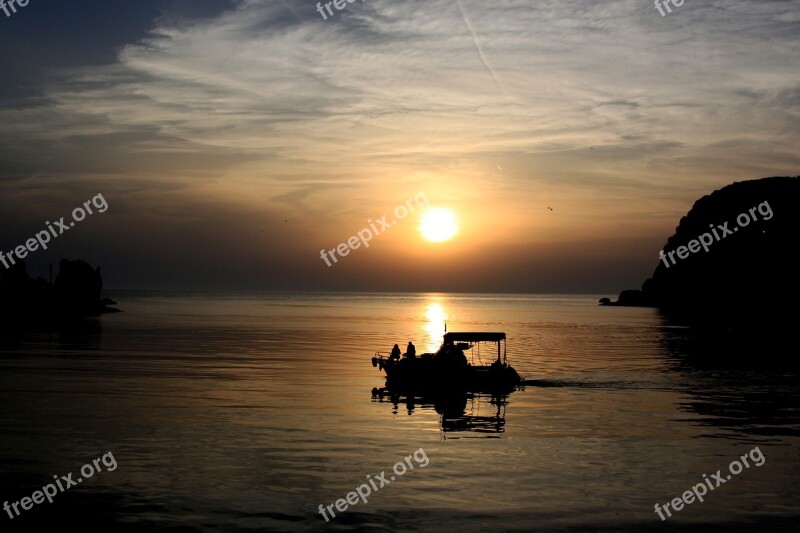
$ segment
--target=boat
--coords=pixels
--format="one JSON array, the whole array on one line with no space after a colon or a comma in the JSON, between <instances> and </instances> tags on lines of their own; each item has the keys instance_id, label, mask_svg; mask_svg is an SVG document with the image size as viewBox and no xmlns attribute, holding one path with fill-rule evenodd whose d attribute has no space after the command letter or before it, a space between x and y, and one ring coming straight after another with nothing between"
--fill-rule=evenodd
<instances>
[{"instance_id":1,"label":"boat","mask_svg":"<svg viewBox=\"0 0 800 533\"><path fill-rule=\"evenodd\" d=\"M386 385L390 388L425 390L457 390L481 392L509 391L523 384L523 380L514 368L508 364L506 354L506 335L502 332L445 332L441 347L434 353L424 353L418 356L412 353L406 353L402 358L398 355L392 356L376 353L372 360L373 366L386 373ZM466 353L483 343L495 343L497 348L497 357L491 364L474 364L475 350L470 353L472 362L468 361Z\"/></svg>"}]
</instances>

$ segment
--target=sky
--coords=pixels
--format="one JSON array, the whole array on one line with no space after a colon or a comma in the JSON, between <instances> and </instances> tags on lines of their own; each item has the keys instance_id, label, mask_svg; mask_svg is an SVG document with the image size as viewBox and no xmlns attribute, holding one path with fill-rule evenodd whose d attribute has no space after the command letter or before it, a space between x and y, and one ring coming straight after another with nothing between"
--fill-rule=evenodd
<instances>
[{"instance_id":1,"label":"sky","mask_svg":"<svg viewBox=\"0 0 800 533\"><path fill-rule=\"evenodd\" d=\"M100 194L108 205L24 257L30 273L43 276L61 257L80 258L102 267L106 288L206 290L261 290L527 292L612 294L641 285L658 264L658 252L697 198L735 181L800 173L800 0L689 0L662 16L650 0L357 0L322 16L308 0L32 0L9 16L0 11L0 248L7 253ZM437 209L451 213L458 232L445 242L430 242L418 228L425 215ZM376 230L366 245L346 247L371 222ZM414 206L414 213L396 217L398 205ZM377 219L397 222L382 231ZM346 255L329 256L343 242Z\"/></svg>"}]
</instances>

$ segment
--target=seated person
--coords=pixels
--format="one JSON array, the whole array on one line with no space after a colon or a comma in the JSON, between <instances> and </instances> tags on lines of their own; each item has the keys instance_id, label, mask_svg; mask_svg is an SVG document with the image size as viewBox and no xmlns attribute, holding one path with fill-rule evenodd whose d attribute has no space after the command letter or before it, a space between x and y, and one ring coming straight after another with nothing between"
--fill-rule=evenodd
<instances>
[{"instance_id":1,"label":"seated person","mask_svg":"<svg viewBox=\"0 0 800 533\"><path fill-rule=\"evenodd\" d=\"M389 359L390 361L395 360L400 360L401 356L401 352L399 348L398 344L395 344L391 352Z\"/></svg>"},{"instance_id":2,"label":"seated person","mask_svg":"<svg viewBox=\"0 0 800 533\"><path fill-rule=\"evenodd\" d=\"M447 346L438 353L436 357L439 363L453 367L468 366L468 361L464 353L463 349L453 346Z\"/></svg>"},{"instance_id":3,"label":"seated person","mask_svg":"<svg viewBox=\"0 0 800 533\"><path fill-rule=\"evenodd\" d=\"M416 357L416 351L415 346L411 343L413 342L409 341L407 348L406 356L411 359Z\"/></svg>"}]
</instances>

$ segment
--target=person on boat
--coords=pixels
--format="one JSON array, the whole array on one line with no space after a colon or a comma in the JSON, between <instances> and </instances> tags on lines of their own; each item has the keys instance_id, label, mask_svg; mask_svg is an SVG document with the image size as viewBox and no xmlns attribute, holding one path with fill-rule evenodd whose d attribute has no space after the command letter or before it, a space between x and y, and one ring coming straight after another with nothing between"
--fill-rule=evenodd
<instances>
[{"instance_id":1,"label":"person on boat","mask_svg":"<svg viewBox=\"0 0 800 533\"><path fill-rule=\"evenodd\" d=\"M398 344L395 344L392 350L391 349L391 354L389 358L390 361L395 360L400 360L401 356L401 351L399 348Z\"/></svg>"},{"instance_id":2,"label":"person on boat","mask_svg":"<svg viewBox=\"0 0 800 533\"><path fill-rule=\"evenodd\" d=\"M436 355L436 359L440 364L445 365L450 368L455 368L468 366L468 361L463 349L457 346L451 345L443 347Z\"/></svg>"},{"instance_id":3,"label":"person on boat","mask_svg":"<svg viewBox=\"0 0 800 533\"><path fill-rule=\"evenodd\" d=\"M454 354L454 361L457 365L464 366L468 366L469 364L468 360L465 354L463 349L457 348Z\"/></svg>"},{"instance_id":4,"label":"person on boat","mask_svg":"<svg viewBox=\"0 0 800 533\"><path fill-rule=\"evenodd\" d=\"M411 341L409 341L407 348L406 356L410 359L412 359L416 357L416 351L415 347Z\"/></svg>"}]
</instances>

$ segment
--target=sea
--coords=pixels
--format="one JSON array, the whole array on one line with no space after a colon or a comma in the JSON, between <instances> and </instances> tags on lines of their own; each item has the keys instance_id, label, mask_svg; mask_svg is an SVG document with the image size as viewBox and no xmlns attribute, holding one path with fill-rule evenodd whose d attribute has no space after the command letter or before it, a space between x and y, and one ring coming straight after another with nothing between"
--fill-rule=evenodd
<instances>
[{"instance_id":1,"label":"sea","mask_svg":"<svg viewBox=\"0 0 800 533\"><path fill-rule=\"evenodd\" d=\"M62 327L32 325L0 333L0 499L10 506L0 511L0 530L34 531L50 525L84 531L622 531L796 531L800 510L800 382L797 371L764 363L766 354L754 349L751 359L730 366L712 344L692 345L692 332L649 308L599 307L597 295L330 293L205 294L170 292L110 291L122 311ZM384 390L385 378L371 358L413 341L418 353L436 351L445 331L495 331L507 334L503 356L527 381L510 394L466 394L450 399L398 395ZM483 344L466 353L475 365L497 359L496 346ZM58 480L62 488L48 501L35 493ZM785 358L796 358L797 347L786 346Z\"/></svg>"}]
</instances>

